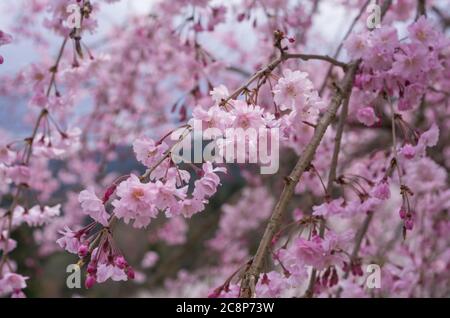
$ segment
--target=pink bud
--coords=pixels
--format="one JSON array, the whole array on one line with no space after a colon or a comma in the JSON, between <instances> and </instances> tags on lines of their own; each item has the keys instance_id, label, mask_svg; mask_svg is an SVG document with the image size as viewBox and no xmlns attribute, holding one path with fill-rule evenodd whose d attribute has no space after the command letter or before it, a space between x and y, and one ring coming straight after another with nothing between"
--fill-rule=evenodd
<instances>
[{"instance_id":1,"label":"pink bud","mask_svg":"<svg viewBox=\"0 0 450 318\"><path fill-rule=\"evenodd\" d=\"M245 13L241 13L237 15L237 21L240 22L244 20L246 16L246 15Z\"/></svg>"},{"instance_id":2,"label":"pink bud","mask_svg":"<svg viewBox=\"0 0 450 318\"><path fill-rule=\"evenodd\" d=\"M0 64L3 64L4 62L4 60L2 56L0 54Z\"/></svg>"},{"instance_id":3,"label":"pink bud","mask_svg":"<svg viewBox=\"0 0 450 318\"><path fill-rule=\"evenodd\" d=\"M337 273L336 269L333 268L333 271L331 277L329 281L329 287L331 287L338 284L339 279Z\"/></svg>"},{"instance_id":4,"label":"pink bud","mask_svg":"<svg viewBox=\"0 0 450 318\"><path fill-rule=\"evenodd\" d=\"M135 278L135 274L134 270L130 267L128 267L126 272L128 279L134 280L133 279Z\"/></svg>"},{"instance_id":5,"label":"pink bud","mask_svg":"<svg viewBox=\"0 0 450 318\"><path fill-rule=\"evenodd\" d=\"M267 286L270 282L270 281L266 273L265 272L262 278L261 283L262 284L267 284Z\"/></svg>"},{"instance_id":6,"label":"pink bud","mask_svg":"<svg viewBox=\"0 0 450 318\"><path fill-rule=\"evenodd\" d=\"M95 264L91 263L89 263L87 268L87 272L92 275L96 273L97 272L97 268Z\"/></svg>"},{"instance_id":7,"label":"pink bud","mask_svg":"<svg viewBox=\"0 0 450 318\"><path fill-rule=\"evenodd\" d=\"M80 245L78 249L78 253L79 257L83 258L84 257L88 254L88 250L89 250L87 245L81 244L83 245Z\"/></svg>"},{"instance_id":8,"label":"pink bud","mask_svg":"<svg viewBox=\"0 0 450 318\"><path fill-rule=\"evenodd\" d=\"M390 198L390 193L389 184L386 182L383 181L378 184L375 187L373 191L373 195L377 198L381 200L386 200Z\"/></svg>"},{"instance_id":9,"label":"pink bud","mask_svg":"<svg viewBox=\"0 0 450 318\"><path fill-rule=\"evenodd\" d=\"M103 203L106 203L114 192L115 192L116 186L114 183L113 185L108 188L105 192L103 199Z\"/></svg>"},{"instance_id":10,"label":"pink bud","mask_svg":"<svg viewBox=\"0 0 450 318\"><path fill-rule=\"evenodd\" d=\"M203 28L201 24L200 23L196 23L194 26L194 31L198 32L202 32L203 30Z\"/></svg>"},{"instance_id":11,"label":"pink bud","mask_svg":"<svg viewBox=\"0 0 450 318\"><path fill-rule=\"evenodd\" d=\"M407 218L409 219L405 220L404 225L407 231L408 230L412 230L413 228L413 224L414 226L413 220L411 218Z\"/></svg>"},{"instance_id":12,"label":"pink bud","mask_svg":"<svg viewBox=\"0 0 450 318\"><path fill-rule=\"evenodd\" d=\"M114 261L116 266L120 268L120 269L124 269L128 264L124 258L123 256L117 256Z\"/></svg>"},{"instance_id":13,"label":"pink bud","mask_svg":"<svg viewBox=\"0 0 450 318\"><path fill-rule=\"evenodd\" d=\"M95 284L96 280L93 275L88 275L85 282L85 288L87 289L91 288Z\"/></svg>"},{"instance_id":14,"label":"pink bud","mask_svg":"<svg viewBox=\"0 0 450 318\"><path fill-rule=\"evenodd\" d=\"M409 144L407 144L403 146L400 151L402 154L406 159L410 159L414 158L416 151L415 152L415 147Z\"/></svg>"},{"instance_id":15,"label":"pink bud","mask_svg":"<svg viewBox=\"0 0 450 318\"><path fill-rule=\"evenodd\" d=\"M405 219L407 212L405 208L403 207L401 207L399 211L399 215L401 219Z\"/></svg>"}]
</instances>

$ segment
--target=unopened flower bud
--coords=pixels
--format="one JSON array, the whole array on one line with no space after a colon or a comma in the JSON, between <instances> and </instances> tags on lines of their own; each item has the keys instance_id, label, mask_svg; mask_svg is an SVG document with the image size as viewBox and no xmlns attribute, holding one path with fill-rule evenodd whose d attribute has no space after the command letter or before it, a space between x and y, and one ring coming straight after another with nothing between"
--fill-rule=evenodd
<instances>
[{"instance_id":1,"label":"unopened flower bud","mask_svg":"<svg viewBox=\"0 0 450 318\"><path fill-rule=\"evenodd\" d=\"M85 282L85 288L87 289L91 288L95 284L96 280L93 275L88 275Z\"/></svg>"},{"instance_id":2,"label":"unopened flower bud","mask_svg":"<svg viewBox=\"0 0 450 318\"><path fill-rule=\"evenodd\" d=\"M408 230L412 230L413 228L414 223L412 219L410 218L409 218L405 220L404 225L407 231Z\"/></svg>"},{"instance_id":3,"label":"unopened flower bud","mask_svg":"<svg viewBox=\"0 0 450 318\"><path fill-rule=\"evenodd\" d=\"M407 214L407 212L405 208L403 207L401 207L399 211L399 215L401 219L405 219Z\"/></svg>"},{"instance_id":4,"label":"unopened flower bud","mask_svg":"<svg viewBox=\"0 0 450 318\"><path fill-rule=\"evenodd\" d=\"M89 263L87 267L87 272L92 275L96 273L97 272L97 268L93 263Z\"/></svg>"},{"instance_id":5,"label":"unopened flower bud","mask_svg":"<svg viewBox=\"0 0 450 318\"><path fill-rule=\"evenodd\" d=\"M124 258L123 256L119 256L117 257L116 257L114 261L115 265L121 269L124 269L128 264Z\"/></svg>"},{"instance_id":6,"label":"unopened flower bud","mask_svg":"<svg viewBox=\"0 0 450 318\"><path fill-rule=\"evenodd\" d=\"M83 244L79 246L78 251L78 253L77 251L79 257L82 258L83 258L87 255L89 250L87 245Z\"/></svg>"}]
</instances>

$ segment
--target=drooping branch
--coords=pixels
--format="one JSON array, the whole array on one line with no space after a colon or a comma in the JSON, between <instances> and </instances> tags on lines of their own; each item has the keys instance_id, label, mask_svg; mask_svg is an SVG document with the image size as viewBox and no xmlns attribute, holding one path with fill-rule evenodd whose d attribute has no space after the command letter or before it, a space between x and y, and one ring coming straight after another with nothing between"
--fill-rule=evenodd
<instances>
[{"instance_id":1,"label":"drooping branch","mask_svg":"<svg viewBox=\"0 0 450 318\"><path fill-rule=\"evenodd\" d=\"M326 61L330 63L335 66L338 66L345 69L347 66L347 64L325 55L293 53L289 53L282 51L279 57L274 60L267 65L263 68L255 73L242 85L230 94L226 99L222 101L222 104L226 104L229 100L235 99L246 90L247 90L252 83L266 75L270 74L273 70L283 62L289 59L299 59L307 61L312 60L319 60Z\"/></svg>"},{"instance_id":2,"label":"drooping branch","mask_svg":"<svg viewBox=\"0 0 450 318\"><path fill-rule=\"evenodd\" d=\"M335 181L339 154L340 153L342 137L346 121L348 114L348 110L352 86L353 86L353 78L351 84L349 87L350 91L346 93L346 97L343 104L339 118L339 122L336 130L333 153L331 161L330 166L327 185L327 195L332 196L333 194L333 182ZM306 291L304 297L312 297L313 295L316 278L317 270L313 267L311 274L308 286ZM326 220L322 217L320 224L320 229L319 234L322 238L324 236L325 226Z\"/></svg>"},{"instance_id":3,"label":"drooping branch","mask_svg":"<svg viewBox=\"0 0 450 318\"><path fill-rule=\"evenodd\" d=\"M279 226L288 204L293 196L295 187L299 181L303 173L310 164L319 145L327 129L331 122L335 117L337 111L343 100L347 98L352 86L353 80L359 65L359 61L349 63L346 74L341 85L332 99L330 104L326 112L322 117L317 125L312 138L304 150L291 173L285 180L285 185L268 223L256 253L250 266L243 276L241 287L241 297L246 298L254 297L255 287L262 268L263 260L270 249L273 238Z\"/></svg>"},{"instance_id":4,"label":"drooping branch","mask_svg":"<svg viewBox=\"0 0 450 318\"><path fill-rule=\"evenodd\" d=\"M23 184L19 184L16 191L5 217L7 217L7 226L5 240L5 247L2 256L0 260L0 278L3 271L3 267L7 261L8 255L8 243L11 236L12 226L12 222L15 210L19 203L19 199L26 186ZM43 119L48 115L48 108L43 108L40 112L34 125L33 130L31 136L25 139L26 143L27 143L25 152L25 156L22 164L26 166L29 165L31 157L33 150L33 144L37 135L38 131ZM52 73L48 88L47 87L46 95L47 99L50 95L51 89L55 82L56 76L61 59L69 37L65 37L60 47L56 60L55 64L50 68L50 72Z\"/></svg>"},{"instance_id":5,"label":"drooping branch","mask_svg":"<svg viewBox=\"0 0 450 318\"><path fill-rule=\"evenodd\" d=\"M348 108L350 96L348 95L344 103L341 113L339 122L336 133L334 148L330 169L327 187L328 194L331 194L333 187L333 183L336 178L336 172L343 131L348 112ZM355 238L356 241L351 255L352 261L356 259L363 239L367 231L372 218L372 213L369 213L364 220L362 225ZM344 41L347 39L357 22L360 18L367 7L370 1L367 1L361 9L359 13L355 18L352 23L343 40L338 47L335 53L334 57L338 56L343 46ZM316 270L314 267L312 270L308 287L305 293L305 297L312 297L316 279ZM381 20L384 16L392 3L392 0L385 0L380 8ZM326 76L322 85L320 93L322 92L325 87L326 82L331 72L333 65L330 65ZM320 235L323 236L324 228L326 220L322 219L320 229ZM347 279L349 272L345 272L344 277ZM339 290L338 295L340 294L341 290Z\"/></svg>"}]
</instances>

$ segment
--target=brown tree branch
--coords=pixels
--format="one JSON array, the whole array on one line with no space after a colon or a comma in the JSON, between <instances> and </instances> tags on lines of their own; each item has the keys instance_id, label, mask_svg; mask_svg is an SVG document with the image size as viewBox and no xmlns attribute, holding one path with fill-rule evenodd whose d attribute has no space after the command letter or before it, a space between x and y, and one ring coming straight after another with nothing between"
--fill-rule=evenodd
<instances>
[{"instance_id":1,"label":"brown tree branch","mask_svg":"<svg viewBox=\"0 0 450 318\"><path fill-rule=\"evenodd\" d=\"M426 9L426 0L417 0L417 7L415 20L417 20L421 17L419 16L427 16Z\"/></svg>"}]
</instances>

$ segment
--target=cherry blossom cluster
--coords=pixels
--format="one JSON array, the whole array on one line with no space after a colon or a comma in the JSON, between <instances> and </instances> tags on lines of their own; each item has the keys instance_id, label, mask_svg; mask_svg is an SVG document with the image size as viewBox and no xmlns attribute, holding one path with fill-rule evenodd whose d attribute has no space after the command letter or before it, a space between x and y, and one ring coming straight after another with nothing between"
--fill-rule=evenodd
<instances>
[{"instance_id":1,"label":"cherry blossom cluster","mask_svg":"<svg viewBox=\"0 0 450 318\"><path fill-rule=\"evenodd\" d=\"M22 63L17 56L0 57L0 68L18 65L14 71L0 72L2 112L0 144L0 297L26 297L28 286L45 286L35 292L43 296L74 295L54 274L54 263L76 264L82 274L85 288L75 292L77 296L111 295L100 284L110 280L127 286L127 296L202 297L448 297L450 183L449 136L450 47L447 8L437 1L396 0L380 2L380 26L370 30L366 22L366 1L245 1L184 0L155 2L146 14L133 12L118 16L106 27L103 9L119 10L127 5L127 0L28 0L8 3L8 11L14 12L15 22L0 29L0 51L5 44L12 52L22 40L36 50L30 63ZM279 172L260 176L256 169L265 163L248 160L234 163L227 149L237 149L239 140L226 138L228 130L265 132L255 140L245 135L245 158L279 130ZM198 139L196 124L201 123L204 141L215 141L215 157L198 161L180 160ZM336 6L355 19L334 38L321 23ZM370 288L368 268L380 268L379 285ZM70 21L79 18L80 26L72 27ZM12 129L21 122L26 131ZM44 288L51 280L53 289Z\"/></svg>"},{"instance_id":2,"label":"cherry blossom cluster","mask_svg":"<svg viewBox=\"0 0 450 318\"><path fill-rule=\"evenodd\" d=\"M356 79L356 86L365 91L375 93L386 92L394 98L398 99L397 109L402 112L415 109L419 106L420 101L426 90L441 79L447 54L448 40L429 19L422 16L408 27L406 36L400 40L396 27L386 26L375 30L352 34L345 42L345 46L350 57L356 59L362 58L361 72ZM358 119L367 126L373 126L377 120L373 107L370 103L358 110Z\"/></svg>"}]
</instances>

